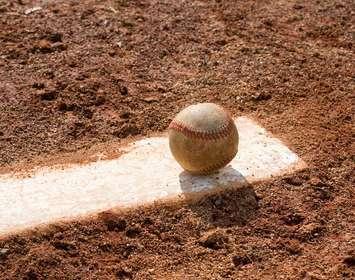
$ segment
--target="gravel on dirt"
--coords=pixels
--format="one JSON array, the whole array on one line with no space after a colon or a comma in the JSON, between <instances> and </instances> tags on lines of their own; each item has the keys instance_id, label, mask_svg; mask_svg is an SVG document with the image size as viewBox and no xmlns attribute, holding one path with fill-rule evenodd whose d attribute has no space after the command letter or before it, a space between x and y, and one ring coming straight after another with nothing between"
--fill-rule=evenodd
<instances>
[{"instance_id":1,"label":"gravel on dirt","mask_svg":"<svg viewBox=\"0 0 355 280\"><path fill-rule=\"evenodd\" d=\"M109 144L164 131L175 114L187 105L198 102L216 102L226 107L236 116L245 115L255 118L286 143L309 164L309 168L292 176L209 196L197 201L187 201L178 205L160 204L123 212L107 212L84 220L54 224L45 228L0 238L0 273L2 279L354 279L355 216L354 211L354 140L353 127L354 105L354 2L350 0L326 0L234 1L222 0L200 1L121 0L45 1L0 1L0 166L6 170L64 154L69 161L71 153L85 153L93 149L105 150ZM25 11L38 6L42 8L25 15Z\"/></svg>"}]
</instances>

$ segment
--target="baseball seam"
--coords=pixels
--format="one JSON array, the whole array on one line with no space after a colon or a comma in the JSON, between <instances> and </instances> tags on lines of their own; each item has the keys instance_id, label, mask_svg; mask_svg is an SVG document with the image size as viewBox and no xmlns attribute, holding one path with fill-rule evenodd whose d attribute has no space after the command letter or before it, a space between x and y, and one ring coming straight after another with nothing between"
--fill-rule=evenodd
<instances>
[{"instance_id":1,"label":"baseball seam","mask_svg":"<svg viewBox=\"0 0 355 280\"><path fill-rule=\"evenodd\" d=\"M177 131L183 134L188 137L195 139L199 139L208 141L215 141L226 137L231 133L234 124L232 120L227 120L229 121L225 124L221 125L218 129L210 131L203 131L197 130L194 128L184 123L174 120L173 120L169 126L169 129L172 129Z\"/></svg>"}]
</instances>

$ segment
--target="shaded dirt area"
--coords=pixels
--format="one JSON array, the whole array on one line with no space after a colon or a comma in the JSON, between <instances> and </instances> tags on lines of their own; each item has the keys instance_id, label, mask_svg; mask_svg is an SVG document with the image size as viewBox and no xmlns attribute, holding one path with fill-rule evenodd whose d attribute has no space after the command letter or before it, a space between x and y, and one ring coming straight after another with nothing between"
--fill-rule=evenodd
<instances>
[{"instance_id":1,"label":"shaded dirt area","mask_svg":"<svg viewBox=\"0 0 355 280\"><path fill-rule=\"evenodd\" d=\"M200 201L144 208L124 213L104 213L85 221L54 225L47 229L0 239L0 279L349 279L354 278L355 250L353 122L354 110L354 2L350 1L283 1L137 1L120 0L104 1L0 1L0 166L8 168L22 162L30 163L37 158L89 149L108 142L116 142L165 130L173 116L187 104L209 101L224 105L235 115L247 115L253 117L286 142L309 164L309 169L300 173L253 186L210 196ZM41 10L28 12L33 6L42 6Z\"/></svg>"}]
</instances>

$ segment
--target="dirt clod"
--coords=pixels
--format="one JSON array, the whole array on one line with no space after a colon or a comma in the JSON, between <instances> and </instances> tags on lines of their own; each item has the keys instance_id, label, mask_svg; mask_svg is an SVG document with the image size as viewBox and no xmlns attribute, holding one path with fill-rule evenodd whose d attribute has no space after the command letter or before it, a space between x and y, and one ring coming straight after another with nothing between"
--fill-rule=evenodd
<instances>
[{"instance_id":1,"label":"dirt clod","mask_svg":"<svg viewBox=\"0 0 355 280\"><path fill-rule=\"evenodd\" d=\"M232 261L235 266L237 267L239 266L243 266L249 264L253 262L250 256L249 256L245 254L241 255L236 255L232 257Z\"/></svg>"},{"instance_id":2,"label":"dirt clod","mask_svg":"<svg viewBox=\"0 0 355 280\"><path fill-rule=\"evenodd\" d=\"M125 231L126 236L131 238L135 238L141 233L142 229L137 225L133 226L131 226L127 227L126 232Z\"/></svg>"},{"instance_id":3,"label":"dirt clod","mask_svg":"<svg viewBox=\"0 0 355 280\"><path fill-rule=\"evenodd\" d=\"M206 232L199 240L199 244L204 247L215 250L221 249L225 247L228 243L229 242L228 237L222 230L219 229L208 232Z\"/></svg>"},{"instance_id":4,"label":"dirt clod","mask_svg":"<svg viewBox=\"0 0 355 280\"><path fill-rule=\"evenodd\" d=\"M43 100L48 101L52 101L56 99L57 97L57 92L53 91L47 91L40 94L40 99Z\"/></svg>"},{"instance_id":5,"label":"dirt clod","mask_svg":"<svg viewBox=\"0 0 355 280\"><path fill-rule=\"evenodd\" d=\"M133 279L133 275L131 271L129 269L125 268L122 268L118 270L116 274L117 278L117 279L122 280L128 280Z\"/></svg>"},{"instance_id":6,"label":"dirt clod","mask_svg":"<svg viewBox=\"0 0 355 280\"><path fill-rule=\"evenodd\" d=\"M263 92L260 92L256 93L253 97L252 95L252 100L259 101L266 101L272 98L272 95L268 93ZM269 24L267 25L270 25L270 23L271 22L267 21Z\"/></svg>"},{"instance_id":7,"label":"dirt clod","mask_svg":"<svg viewBox=\"0 0 355 280\"><path fill-rule=\"evenodd\" d=\"M5 248L1 248L0 251L0 260L2 260L6 258L9 252L9 249Z\"/></svg>"},{"instance_id":8,"label":"dirt clod","mask_svg":"<svg viewBox=\"0 0 355 280\"><path fill-rule=\"evenodd\" d=\"M295 176L290 176L292 177L286 177L284 180L287 184L295 186L301 186L303 184L303 180L302 179Z\"/></svg>"},{"instance_id":9,"label":"dirt clod","mask_svg":"<svg viewBox=\"0 0 355 280\"><path fill-rule=\"evenodd\" d=\"M53 43L62 42L63 38L63 34L61 33L54 32L56 33L51 33L47 36L48 40L49 40Z\"/></svg>"},{"instance_id":10,"label":"dirt clod","mask_svg":"<svg viewBox=\"0 0 355 280\"><path fill-rule=\"evenodd\" d=\"M39 90L42 89L46 88L45 87L45 84L41 82L36 82L34 83L33 83L32 87Z\"/></svg>"},{"instance_id":11,"label":"dirt clod","mask_svg":"<svg viewBox=\"0 0 355 280\"><path fill-rule=\"evenodd\" d=\"M120 94L124 96L128 95L129 92L127 87L125 86L119 86L119 92L122 93Z\"/></svg>"},{"instance_id":12,"label":"dirt clod","mask_svg":"<svg viewBox=\"0 0 355 280\"><path fill-rule=\"evenodd\" d=\"M286 216L282 217L282 219L286 225L293 226L293 225L297 225L303 222L305 218L304 216L300 214L294 213L295 214L290 214Z\"/></svg>"},{"instance_id":13,"label":"dirt clod","mask_svg":"<svg viewBox=\"0 0 355 280\"><path fill-rule=\"evenodd\" d=\"M344 257L343 261L346 265L350 267L351 265L351 267L355 266L355 255L349 255L345 257Z\"/></svg>"},{"instance_id":14,"label":"dirt clod","mask_svg":"<svg viewBox=\"0 0 355 280\"><path fill-rule=\"evenodd\" d=\"M324 233L325 229L325 227L315 223L310 223L302 226L298 231L299 235L298 236L299 239L306 242L307 241L311 241L320 237Z\"/></svg>"},{"instance_id":15,"label":"dirt clod","mask_svg":"<svg viewBox=\"0 0 355 280\"><path fill-rule=\"evenodd\" d=\"M126 229L127 225L127 221L118 214L117 213L113 213L109 211L105 212L103 212L98 215L99 219L106 225L108 230L111 231L123 231Z\"/></svg>"},{"instance_id":16,"label":"dirt clod","mask_svg":"<svg viewBox=\"0 0 355 280\"><path fill-rule=\"evenodd\" d=\"M76 248L75 244L71 243L73 242L59 241L55 241L53 242L52 243L53 247L54 247L59 250L69 251L77 249Z\"/></svg>"},{"instance_id":17,"label":"dirt clod","mask_svg":"<svg viewBox=\"0 0 355 280\"><path fill-rule=\"evenodd\" d=\"M119 137L125 138L129 136L134 136L139 134L139 130L137 126L134 124L127 124L125 123L120 129L119 131L115 132L115 135Z\"/></svg>"}]
</instances>

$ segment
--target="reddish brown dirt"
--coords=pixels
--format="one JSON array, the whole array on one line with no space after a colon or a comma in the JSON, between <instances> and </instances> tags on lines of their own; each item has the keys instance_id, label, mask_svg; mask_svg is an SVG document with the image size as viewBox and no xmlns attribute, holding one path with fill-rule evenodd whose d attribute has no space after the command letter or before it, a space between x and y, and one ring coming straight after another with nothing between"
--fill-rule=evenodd
<instances>
[{"instance_id":1,"label":"reddish brown dirt","mask_svg":"<svg viewBox=\"0 0 355 280\"><path fill-rule=\"evenodd\" d=\"M140 0L93 1L0 1L0 166L8 168L24 162L31 163L35 158L91 149L96 145L165 130L175 113L185 106L197 102L210 101L222 104L234 114L252 116L285 141L309 164L309 169L296 175L217 195L212 195L198 202L156 206L123 213L105 213L85 221L54 225L46 229L0 239L0 279L354 279L355 251L353 120L354 112L354 4L352 0L316 1L296 0L264 1L176 1ZM40 4L42 10L25 15L24 10Z\"/></svg>"}]
</instances>

